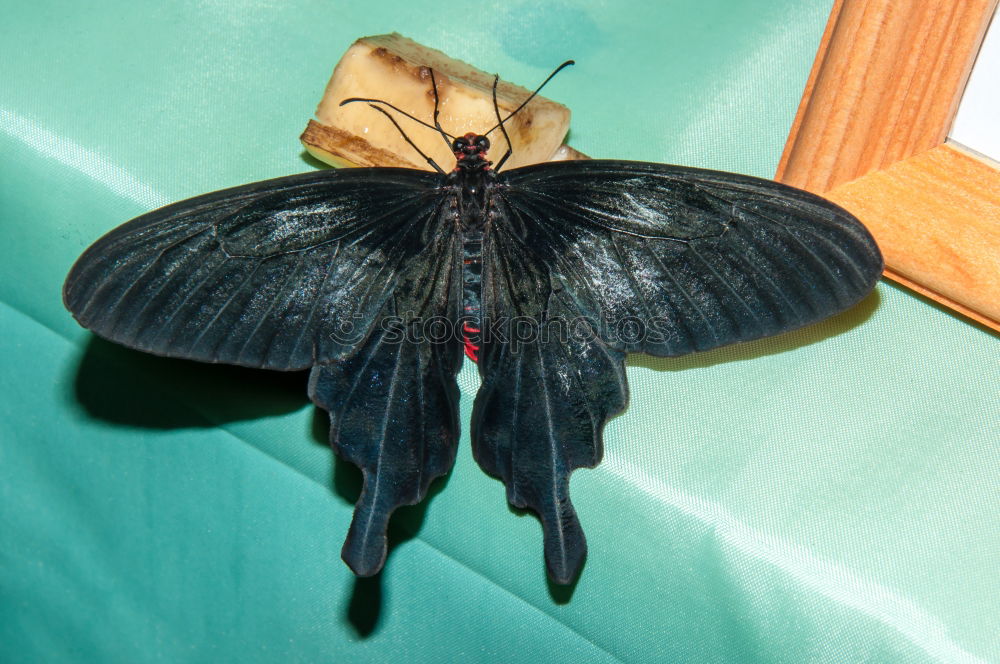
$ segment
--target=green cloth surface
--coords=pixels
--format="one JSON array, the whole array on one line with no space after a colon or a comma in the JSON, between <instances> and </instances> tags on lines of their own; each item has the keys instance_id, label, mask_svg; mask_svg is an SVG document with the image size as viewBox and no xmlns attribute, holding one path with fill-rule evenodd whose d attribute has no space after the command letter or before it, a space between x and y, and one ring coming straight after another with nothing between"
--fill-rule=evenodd
<instances>
[{"instance_id":1,"label":"green cloth surface","mask_svg":"<svg viewBox=\"0 0 1000 664\"><path fill-rule=\"evenodd\" d=\"M675 360L630 356L631 407L607 426L604 464L575 474L571 488L591 549L579 583L562 589L545 581L540 523L506 508L503 485L481 473L470 455L467 425L479 377L470 363L461 371L463 439L456 466L424 505L397 513L386 571L376 579L356 581L338 557L361 480L325 446L326 420L306 399L306 377L153 358L93 339L61 306L60 285L74 259L103 232L148 209L202 192L315 168L297 141L339 56L357 36L397 31L530 88L567 57L579 63L553 80L546 93L574 109L570 144L592 156L652 160L772 176L829 11L832 0L673 0L669 2L283 2L212 0L169 2L37 0L5 6L0 34L0 662L644 662L1000 662L1000 349L996 337L887 283L855 309L822 324L768 340Z\"/></svg>"}]
</instances>

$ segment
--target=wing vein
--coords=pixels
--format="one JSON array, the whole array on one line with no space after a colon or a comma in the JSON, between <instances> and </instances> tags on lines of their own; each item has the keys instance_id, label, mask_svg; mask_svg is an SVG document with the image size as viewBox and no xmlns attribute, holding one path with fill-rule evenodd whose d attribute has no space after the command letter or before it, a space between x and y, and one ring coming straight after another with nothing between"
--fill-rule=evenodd
<instances>
[{"instance_id":1,"label":"wing vein","mask_svg":"<svg viewBox=\"0 0 1000 664\"><path fill-rule=\"evenodd\" d=\"M794 316L799 316L796 304L790 299L786 293L786 289L781 288L777 282L772 278L770 274L759 266L756 260L751 260L747 251L732 251L728 259L743 266L743 270L753 273L766 282L769 287L766 292L781 299L785 304L788 310L792 312ZM750 246L754 249L754 253L759 256L764 260L771 260L762 252L758 252L754 243L750 242ZM782 321L778 320L777 323L782 326Z\"/></svg>"},{"instance_id":2,"label":"wing vein","mask_svg":"<svg viewBox=\"0 0 1000 664\"><path fill-rule=\"evenodd\" d=\"M589 225L596 226L602 230L649 240L655 240L685 243L697 239L709 239L718 237L720 233L714 233L683 238L665 235L646 234L615 227L602 223L593 217L602 217L624 221L634 221L632 217L611 215L608 211L587 207L571 201L561 200L541 191L532 190L519 192L523 194L525 199L533 198L546 199L549 204L557 207L561 210L570 214Z\"/></svg>"},{"instance_id":3,"label":"wing vein","mask_svg":"<svg viewBox=\"0 0 1000 664\"><path fill-rule=\"evenodd\" d=\"M759 329L763 332L764 326L760 317L747 303L744 299L732 286L728 279L724 278L709 261L704 258L696 246L693 243L688 245L690 250L698 259L712 274L733 296L753 319L756 323ZM733 320L734 323L738 329L737 321Z\"/></svg>"},{"instance_id":4,"label":"wing vein","mask_svg":"<svg viewBox=\"0 0 1000 664\"><path fill-rule=\"evenodd\" d=\"M523 362L515 358L516 364L514 399L512 414L510 444L510 452L508 462L508 477L510 477L510 489L512 497L518 495L517 479L518 475L515 470L517 466L516 460L519 446L518 426L520 419L521 388L523 368ZM497 457L497 468L501 468L499 457L501 446L497 445L496 453ZM504 348L505 355L508 350Z\"/></svg>"},{"instance_id":5,"label":"wing vein","mask_svg":"<svg viewBox=\"0 0 1000 664\"><path fill-rule=\"evenodd\" d=\"M190 290L181 302L167 317L156 336L153 339L151 345L156 346L161 337L168 331L173 323L175 318L187 305L195 295L199 294L210 278L214 278L222 267L228 264L231 259L223 257L202 279L195 287ZM166 343L170 344L175 336L180 330L175 329L173 334L166 339ZM181 324L181 328L187 323L196 312L194 312Z\"/></svg>"},{"instance_id":6,"label":"wing vein","mask_svg":"<svg viewBox=\"0 0 1000 664\"><path fill-rule=\"evenodd\" d=\"M132 321L135 326L135 335L139 334L147 327L148 323L143 324L142 321L154 299L161 293L168 283L172 281L170 276L176 271L177 265L174 270L167 273L167 277L163 279L161 283L154 293L147 296L146 301L138 312L132 316ZM123 301L130 291L137 286L139 282L150 268L162 258L166 251L203 233L206 229L205 228L166 247L160 251L156 258L133 283L118 299L119 303ZM192 250L189 260L193 258L198 258L198 252ZM118 323L117 319L112 329L117 330Z\"/></svg>"},{"instance_id":7,"label":"wing vein","mask_svg":"<svg viewBox=\"0 0 1000 664\"><path fill-rule=\"evenodd\" d=\"M165 252L170 249L191 238L196 236L206 229L201 229L169 244L158 252L155 258L149 262L149 263L123 292L117 298L116 302L120 303L145 276L153 266L159 262ZM91 295L82 311L85 314L99 294L103 293L106 288L109 288L117 282L109 280L100 287L96 289ZM120 317L120 311L111 328L112 332L117 327ZM138 263L143 254L137 253L133 255Z\"/></svg>"},{"instance_id":8,"label":"wing vein","mask_svg":"<svg viewBox=\"0 0 1000 664\"><path fill-rule=\"evenodd\" d=\"M389 425L390 414L395 401L395 393L398 380L401 354L401 344L396 344L396 349L394 366L381 427L381 435L378 440L378 448L374 473L374 485L372 489L371 500L372 509L368 509L368 516L363 535L361 550L367 550L369 537L376 513L381 512L373 506L378 505L378 499L381 488L382 478L381 468L385 451L385 443ZM384 337L378 341L377 348L381 348Z\"/></svg>"},{"instance_id":9,"label":"wing vein","mask_svg":"<svg viewBox=\"0 0 1000 664\"><path fill-rule=\"evenodd\" d=\"M572 288L572 284L566 289L567 280L564 276L559 276L559 281L568 292L576 307L578 313L585 314L590 308L581 306L578 291L582 290L599 291L592 282L573 262L569 261L567 255L554 255L553 257L564 271L570 273L585 289ZM557 246L552 230L544 224L537 224L536 229L548 237L551 246ZM574 243L566 248L567 252L571 253L577 257L581 264L588 263ZM524 250L532 253L540 263L544 263L545 259L539 255L536 248L524 243L519 244ZM528 213L529 211L512 205L504 199L504 200L510 210L521 218L523 222L522 212Z\"/></svg>"},{"instance_id":10,"label":"wing vein","mask_svg":"<svg viewBox=\"0 0 1000 664\"><path fill-rule=\"evenodd\" d=\"M333 270L336 259L339 254L342 245L338 243L334 251L332 256L329 256L324 276L315 292L308 314L304 323L299 329L295 342L291 347L289 357L294 358L297 354L299 346L304 336L311 326L313 318L318 307L323 298L327 283ZM312 352L312 358L314 364L318 358L315 334L313 335Z\"/></svg>"},{"instance_id":11,"label":"wing vein","mask_svg":"<svg viewBox=\"0 0 1000 664\"><path fill-rule=\"evenodd\" d=\"M239 351L235 354L236 362L240 359L248 346L268 319L279 300L287 304L287 298L283 296L285 290L298 274L302 266L303 262L300 260L295 262L294 266L290 273L286 277L281 286L271 298L271 301L267 308L260 316L253 330L248 334L240 347ZM275 325L276 330L280 330L280 323ZM287 306L285 312L282 317L282 321L287 313Z\"/></svg>"},{"instance_id":12,"label":"wing vein","mask_svg":"<svg viewBox=\"0 0 1000 664\"><path fill-rule=\"evenodd\" d=\"M643 249L656 261L663 273L674 285L683 297L702 319L715 340L719 341L719 336L707 314L700 307L659 256L651 247L643 244ZM678 320L687 330L692 342L692 345L696 347L697 336L693 334L683 316L679 316Z\"/></svg>"},{"instance_id":13,"label":"wing vein","mask_svg":"<svg viewBox=\"0 0 1000 664\"><path fill-rule=\"evenodd\" d=\"M636 295L636 297L646 317L643 322L645 326L650 325L654 319L652 311L650 310L641 287L625 257L618 243L618 238L613 235L610 237L612 247L624 272Z\"/></svg>"},{"instance_id":14,"label":"wing vein","mask_svg":"<svg viewBox=\"0 0 1000 664\"><path fill-rule=\"evenodd\" d=\"M237 296L243 293L248 283L251 281L266 259L257 262L253 269L245 277L240 284L230 295L222 307L215 313L213 317L202 329L191 345L191 349L196 348L200 342L212 327L233 302Z\"/></svg>"},{"instance_id":15,"label":"wing vein","mask_svg":"<svg viewBox=\"0 0 1000 664\"><path fill-rule=\"evenodd\" d=\"M781 228L785 237L789 238L799 246L819 265L821 270L826 276L828 281L828 285L832 286L838 283L836 276L831 270L829 265L810 247L794 234L790 229L788 225L758 210L749 210L741 207L744 211L764 219Z\"/></svg>"},{"instance_id":16,"label":"wing vein","mask_svg":"<svg viewBox=\"0 0 1000 664\"><path fill-rule=\"evenodd\" d=\"M535 343L538 359L546 424L546 435L549 445L551 469L550 487L554 517L556 522L555 527L559 549L561 567L565 568L567 564L567 558L565 537L562 514L560 509L561 503L559 496L558 475L559 460L557 447L558 443L554 436L555 426L552 415L551 398L549 392L545 362L540 343Z\"/></svg>"}]
</instances>

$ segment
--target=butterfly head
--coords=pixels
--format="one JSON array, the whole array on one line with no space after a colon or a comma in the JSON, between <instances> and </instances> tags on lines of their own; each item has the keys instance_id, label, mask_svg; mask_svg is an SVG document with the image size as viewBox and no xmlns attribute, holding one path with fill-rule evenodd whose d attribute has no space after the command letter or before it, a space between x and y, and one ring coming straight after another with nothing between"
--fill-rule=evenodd
<instances>
[{"instance_id":1,"label":"butterfly head","mask_svg":"<svg viewBox=\"0 0 1000 664\"><path fill-rule=\"evenodd\" d=\"M456 168L466 170L486 170L492 163L485 158L490 146L490 140L485 136L470 132L453 140L452 147L457 163Z\"/></svg>"}]
</instances>

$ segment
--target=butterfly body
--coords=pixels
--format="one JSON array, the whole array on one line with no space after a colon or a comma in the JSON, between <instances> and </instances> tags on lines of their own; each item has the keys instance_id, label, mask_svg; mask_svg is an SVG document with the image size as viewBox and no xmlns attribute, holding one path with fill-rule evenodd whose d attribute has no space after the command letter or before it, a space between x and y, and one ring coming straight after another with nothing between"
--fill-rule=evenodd
<instances>
[{"instance_id":1,"label":"butterfly body","mask_svg":"<svg viewBox=\"0 0 1000 664\"><path fill-rule=\"evenodd\" d=\"M491 198L497 184L497 173L490 168L492 163L486 158L490 143L485 136L469 133L455 141L456 165L452 172L442 176L441 190L448 192L448 206L453 213L461 239L463 253L462 270L462 313L459 332L464 346L466 357L477 362L482 329L481 306L482 246L484 235L494 213Z\"/></svg>"}]
</instances>

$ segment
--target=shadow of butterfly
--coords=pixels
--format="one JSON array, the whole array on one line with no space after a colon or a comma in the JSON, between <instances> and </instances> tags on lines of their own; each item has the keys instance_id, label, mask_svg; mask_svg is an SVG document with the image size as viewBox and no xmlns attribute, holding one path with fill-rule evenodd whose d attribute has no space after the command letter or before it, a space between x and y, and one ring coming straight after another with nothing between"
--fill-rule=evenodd
<instances>
[{"instance_id":1,"label":"shadow of butterfly","mask_svg":"<svg viewBox=\"0 0 1000 664\"><path fill-rule=\"evenodd\" d=\"M387 520L397 507L422 501L431 482L453 466L460 429L456 376L465 355L477 362L482 379L471 422L473 453L482 470L503 480L510 504L535 511L543 523L545 562L552 580L566 585L577 576L586 554L585 538L567 491L573 469L596 466L602 458L602 428L627 403L626 352L674 356L773 335L824 319L857 303L873 288L884 266L877 245L860 222L843 209L815 195L764 179L677 166L613 160L565 161L501 170L510 150L493 166L487 158L490 132L506 130L493 94L498 125L481 135L450 136L437 123L423 122L380 100L363 100L399 126L385 107L439 130L457 158L449 173L422 154L437 172L395 168L363 168L309 172L210 193L151 211L111 231L82 254L64 283L64 303L83 326L116 343L158 355L278 370L311 369L309 397L331 415L330 443L342 457L361 468L365 480L343 551L343 559L360 577L377 573L385 563Z\"/></svg>"}]
</instances>

